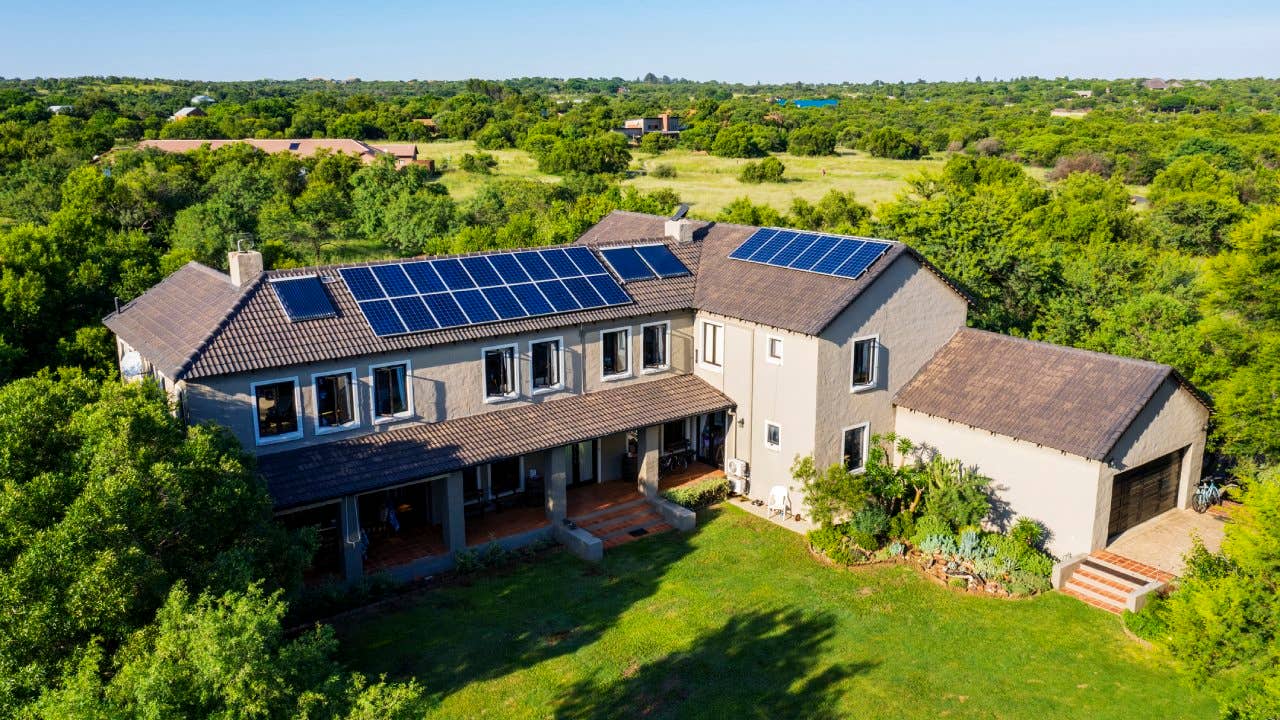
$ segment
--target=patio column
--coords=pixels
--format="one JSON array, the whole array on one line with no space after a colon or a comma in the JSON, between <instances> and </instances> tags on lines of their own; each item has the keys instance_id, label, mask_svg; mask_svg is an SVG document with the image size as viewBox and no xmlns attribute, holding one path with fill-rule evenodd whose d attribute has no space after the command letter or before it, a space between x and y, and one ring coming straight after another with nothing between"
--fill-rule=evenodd
<instances>
[{"instance_id":1,"label":"patio column","mask_svg":"<svg viewBox=\"0 0 1280 720\"><path fill-rule=\"evenodd\" d=\"M554 523L558 523L567 516L567 486L570 463L570 446L562 446L548 450L548 468L546 480L546 509L547 517Z\"/></svg>"},{"instance_id":2,"label":"patio column","mask_svg":"<svg viewBox=\"0 0 1280 720\"><path fill-rule=\"evenodd\" d=\"M647 498L653 498L657 496L659 491L659 458L661 439L661 426L654 425L638 430L638 490Z\"/></svg>"},{"instance_id":3,"label":"patio column","mask_svg":"<svg viewBox=\"0 0 1280 720\"><path fill-rule=\"evenodd\" d=\"M443 482L445 487L444 496L444 511L441 517L442 532L446 545L450 552L458 552L466 548L463 475L461 471L456 471L449 474Z\"/></svg>"},{"instance_id":4,"label":"patio column","mask_svg":"<svg viewBox=\"0 0 1280 720\"><path fill-rule=\"evenodd\" d=\"M347 495L342 498L340 506L343 567L345 580L352 581L359 579L363 573L363 562L364 548L359 521L358 498L354 495Z\"/></svg>"}]
</instances>

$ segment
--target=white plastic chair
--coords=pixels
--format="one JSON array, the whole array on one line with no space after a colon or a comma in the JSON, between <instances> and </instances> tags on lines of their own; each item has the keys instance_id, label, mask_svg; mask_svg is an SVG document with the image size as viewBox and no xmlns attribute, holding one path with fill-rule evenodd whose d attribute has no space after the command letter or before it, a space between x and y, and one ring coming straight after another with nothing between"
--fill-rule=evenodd
<instances>
[{"instance_id":1,"label":"white plastic chair","mask_svg":"<svg viewBox=\"0 0 1280 720\"><path fill-rule=\"evenodd\" d=\"M770 489L768 508L768 517L771 518L776 513L780 513L785 521L789 516L791 511L791 502L788 486L776 485Z\"/></svg>"}]
</instances>

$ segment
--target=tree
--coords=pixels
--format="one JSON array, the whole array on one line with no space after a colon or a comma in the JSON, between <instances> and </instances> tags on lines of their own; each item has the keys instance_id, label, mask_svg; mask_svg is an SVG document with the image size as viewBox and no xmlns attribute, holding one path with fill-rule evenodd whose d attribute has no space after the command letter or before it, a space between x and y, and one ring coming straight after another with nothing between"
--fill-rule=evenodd
<instances>
[{"instance_id":1,"label":"tree","mask_svg":"<svg viewBox=\"0 0 1280 720\"><path fill-rule=\"evenodd\" d=\"M1198 544L1187 559L1187 569L1168 602L1168 646L1186 674L1217 696L1224 717L1245 720L1267 720L1280 716L1280 473L1273 469L1252 482L1242 504L1226 527L1221 553L1214 556Z\"/></svg>"},{"instance_id":2,"label":"tree","mask_svg":"<svg viewBox=\"0 0 1280 720\"><path fill-rule=\"evenodd\" d=\"M262 579L274 588L294 588L311 550L307 543L274 522L265 485L252 469L252 462L226 430L208 427L185 428L154 384L123 386L114 381L99 385L74 373L58 377L45 373L0 387L0 471L7 480L0 493L0 708L22 703L56 680L63 664L97 641L110 651L150 620L174 584L222 593Z\"/></svg>"},{"instance_id":3,"label":"tree","mask_svg":"<svg viewBox=\"0 0 1280 720\"><path fill-rule=\"evenodd\" d=\"M871 132L862 139L861 147L873 156L878 157L903 160L919 158L923 154L923 149L917 140L890 127L881 127Z\"/></svg>"},{"instance_id":4,"label":"tree","mask_svg":"<svg viewBox=\"0 0 1280 720\"><path fill-rule=\"evenodd\" d=\"M793 130L788 137L788 152L795 155L808 156L834 155L837 142L837 137L834 131L816 126L810 126Z\"/></svg>"}]
</instances>

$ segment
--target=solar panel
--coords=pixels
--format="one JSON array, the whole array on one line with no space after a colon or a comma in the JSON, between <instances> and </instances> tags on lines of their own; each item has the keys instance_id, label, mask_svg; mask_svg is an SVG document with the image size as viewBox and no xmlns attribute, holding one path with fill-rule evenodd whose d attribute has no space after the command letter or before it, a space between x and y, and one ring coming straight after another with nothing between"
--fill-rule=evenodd
<instances>
[{"instance_id":1,"label":"solar panel","mask_svg":"<svg viewBox=\"0 0 1280 720\"><path fill-rule=\"evenodd\" d=\"M762 227L745 240L728 255L732 259L847 278L857 278L873 264L893 245L888 241L870 239L852 238Z\"/></svg>"},{"instance_id":2,"label":"solar panel","mask_svg":"<svg viewBox=\"0 0 1280 720\"><path fill-rule=\"evenodd\" d=\"M588 248L572 247L471 256L343 268L339 270L376 335L388 335L470 325L629 303L633 301Z\"/></svg>"},{"instance_id":3,"label":"solar panel","mask_svg":"<svg viewBox=\"0 0 1280 720\"><path fill-rule=\"evenodd\" d=\"M270 283L282 307L292 322L337 316L336 309L318 276L309 276L273 279Z\"/></svg>"},{"instance_id":4,"label":"solar panel","mask_svg":"<svg viewBox=\"0 0 1280 720\"><path fill-rule=\"evenodd\" d=\"M604 248L600 251L605 260L613 269L617 275L625 281L636 281L656 278L656 274L636 251L632 246Z\"/></svg>"},{"instance_id":5,"label":"solar panel","mask_svg":"<svg viewBox=\"0 0 1280 720\"><path fill-rule=\"evenodd\" d=\"M635 250L640 256L659 276L664 278L675 277L690 274L688 269L681 262L665 245L654 245L634 246Z\"/></svg>"}]
</instances>

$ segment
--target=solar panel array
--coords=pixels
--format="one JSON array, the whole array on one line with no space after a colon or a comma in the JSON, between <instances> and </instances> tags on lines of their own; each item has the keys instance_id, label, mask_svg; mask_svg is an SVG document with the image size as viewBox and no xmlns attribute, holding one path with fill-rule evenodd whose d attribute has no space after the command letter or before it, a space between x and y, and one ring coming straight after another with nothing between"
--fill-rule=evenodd
<instances>
[{"instance_id":1,"label":"solar panel array","mask_svg":"<svg viewBox=\"0 0 1280 720\"><path fill-rule=\"evenodd\" d=\"M339 271L373 331L380 337L627 304L633 301L589 250L581 246L343 268Z\"/></svg>"},{"instance_id":2,"label":"solar panel array","mask_svg":"<svg viewBox=\"0 0 1280 720\"><path fill-rule=\"evenodd\" d=\"M760 228L728 255L733 259L847 278L857 278L892 246L889 242L879 240L852 238L773 228Z\"/></svg>"},{"instance_id":3,"label":"solar panel array","mask_svg":"<svg viewBox=\"0 0 1280 720\"><path fill-rule=\"evenodd\" d=\"M292 322L331 317L337 316L336 308L324 287L320 278L316 275L271 279L270 284L274 291L279 302Z\"/></svg>"},{"instance_id":4,"label":"solar panel array","mask_svg":"<svg viewBox=\"0 0 1280 720\"><path fill-rule=\"evenodd\" d=\"M680 261L665 245L659 244L608 247L600 250L602 256L605 260L624 281L631 281L675 277L690 274L689 270Z\"/></svg>"}]
</instances>

